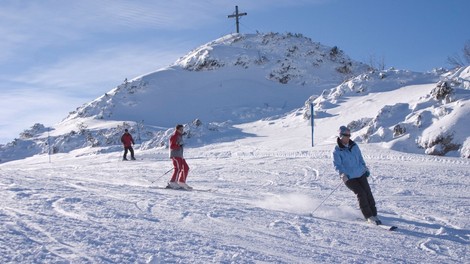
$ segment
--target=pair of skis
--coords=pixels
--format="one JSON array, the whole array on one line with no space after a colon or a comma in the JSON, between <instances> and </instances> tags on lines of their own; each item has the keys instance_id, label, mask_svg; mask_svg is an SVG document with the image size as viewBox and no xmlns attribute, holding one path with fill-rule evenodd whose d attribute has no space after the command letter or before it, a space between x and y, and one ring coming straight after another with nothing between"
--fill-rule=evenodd
<instances>
[{"instance_id":1,"label":"pair of skis","mask_svg":"<svg viewBox=\"0 0 470 264\"><path fill-rule=\"evenodd\" d=\"M194 188L190 189L180 188L177 189L171 188L167 186L157 186L154 188L166 190L182 191L193 192L191 191L202 192L211 192L214 190L210 189L204 189Z\"/></svg>"},{"instance_id":2,"label":"pair of skis","mask_svg":"<svg viewBox=\"0 0 470 264\"><path fill-rule=\"evenodd\" d=\"M378 227L382 228L382 229L390 231L394 231L398 229L398 227L393 225L379 224L381 225L375 225Z\"/></svg>"},{"instance_id":3,"label":"pair of skis","mask_svg":"<svg viewBox=\"0 0 470 264\"><path fill-rule=\"evenodd\" d=\"M398 227L393 225L388 225L384 224L379 220L377 224L371 223L369 222L370 225L375 226L376 226L385 230L391 231L395 231ZM358 220L363 221L362 219L358 219Z\"/></svg>"},{"instance_id":4,"label":"pair of skis","mask_svg":"<svg viewBox=\"0 0 470 264\"><path fill-rule=\"evenodd\" d=\"M398 229L398 227L393 225L389 225L381 223L377 225L378 224L369 223L365 221L362 219L356 219L359 221L363 222L368 225L370 226L379 228L385 230L390 231L394 231ZM316 217L311 213L308 214L309 217L317 218L319 217ZM329 219L322 218L318 218L321 219L327 220Z\"/></svg>"}]
</instances>

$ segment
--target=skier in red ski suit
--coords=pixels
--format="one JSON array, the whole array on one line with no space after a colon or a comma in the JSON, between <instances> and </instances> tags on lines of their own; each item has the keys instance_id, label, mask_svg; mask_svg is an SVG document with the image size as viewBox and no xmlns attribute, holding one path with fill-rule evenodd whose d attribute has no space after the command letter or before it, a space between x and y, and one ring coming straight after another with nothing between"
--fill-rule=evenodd
<instances>
[{"instance_id":1,"label":"skier in red ski suit","mask_svg":"<svg viewBox=\"0 0 470 264\"><path fill-rule=\"evenodd\" d=\"M127 160L127 154L129 150L130 152L132 161L133 160L135 160L134 153L132 146L134 143L134 141L131 134L128 131L128 129L125 129L125 133L123 134L121 138L121 142L122 142L124 147L124 151L123 160Z\"/></svg>"},{"instance_id":2,"label":"skier in red ski suit","mask_svg":"<svg viewBox=\"0 0 470 264\"><path fill-rule=\"evenodd\" d=\"M173 174L169 183L168 182L168 187L174 189L178 189L182 188L187 189L193 189L185 183L186 181L189 170L189 167L186 161L183 157L183 144L184 146L183 137L184 130L183 125L178 124L175 129L174 134L170 137L169 142L169 156L173 163L174 169Z\"/></svg>"}]
</instances>

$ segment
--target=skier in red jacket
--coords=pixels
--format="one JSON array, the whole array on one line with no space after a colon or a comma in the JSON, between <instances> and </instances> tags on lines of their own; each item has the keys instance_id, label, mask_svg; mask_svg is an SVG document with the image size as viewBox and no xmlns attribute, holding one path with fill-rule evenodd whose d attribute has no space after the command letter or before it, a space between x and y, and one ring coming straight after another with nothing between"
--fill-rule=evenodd
<instances>
[{"instance_id":1,"label":"skier in red jacket","mask_svg":"<svg viewBox=\"0 0 470 264\"><path fill-rule=\"evenodd\" d=\"M121 142L122 142L124 147L124 151L123 160L127 160L127 154L129 150L130 152L132 161L133 160L135 160L134 153L134 149L133 151L132 145L135 144L131 134L128 131L128 129L125 129L125 133L123 134L121 138Z\"/></svg>"},{"instance_id":2,"label":"skier in red jacket","mask_svg":"<svg viewBox=\"0 0 470 264\"><path fill-rule=\"evenodd\" d=\"M177 189L183 188L186 189L193 189L186 184L186 179L189 171L189 167L186 161L183 157L183 144L184 146L183 137L184 130L183 125L178 124L175 129L174 134L170 137L169 142L169 155L173 163L174 171L170 181L168 184L168 188Z\"/></svg>"}]
</instances>

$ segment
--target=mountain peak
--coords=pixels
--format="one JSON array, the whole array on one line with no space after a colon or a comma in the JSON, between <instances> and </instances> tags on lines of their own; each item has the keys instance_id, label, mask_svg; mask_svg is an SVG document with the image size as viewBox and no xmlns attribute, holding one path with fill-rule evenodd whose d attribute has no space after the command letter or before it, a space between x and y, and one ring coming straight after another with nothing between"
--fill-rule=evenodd
<instances>
[{"instance_id":1,"label":"mountain peak","mask_svg":"<svg viewBox=\"0 0 470 264\"><path fill-rule=\"evenodd\" d=\"M257 114L247 114L245 110L240 113L240 109L257 109L269 107L277 109L276 114L286 110L290 110L302 104L309 95L335 84L339 84L348 78L366 71L369 66L352 60L336 47L326 47L299 34L286 34L271 33L267 34L251 34L247 35L237 34L228 35L203 45L185 55L169 67L123 83L111 91L71 113L65 120L88 117L110 120L144 120L152 124L162 126L172 126L175 122L190 121L197 118L218 122L229 120L237 122L251 120L248 116L261 117ZM214 96L217 100L206 103L204 108L200 107L199 103ZM265 111L264 117L274 113ZM168 120L170 112L174 120ZM191 109L183 111L180 108ZM152 115L145 114L153 111Z\"/></svg>"},{"instance_id":2,"label":"mountain peak","mask_svg":"<svg viewBox=\"0 0 470 264\"><path fill-rule=\"evenodd\" d=\"M234 66L246 69L257 67L266 69L266 78L285 84L291 81L301 81L303 85L316 84L326 77L330 80L335 79L341 81L367 70L369 66L352 60L337 47L330 47L322 45L300 34L291 34L269 33L265 34L233 34L225 36L201 46L195 49L176 61L175 65L191 71L208 71L230 66Z\"/></svg>"}]
</instances>

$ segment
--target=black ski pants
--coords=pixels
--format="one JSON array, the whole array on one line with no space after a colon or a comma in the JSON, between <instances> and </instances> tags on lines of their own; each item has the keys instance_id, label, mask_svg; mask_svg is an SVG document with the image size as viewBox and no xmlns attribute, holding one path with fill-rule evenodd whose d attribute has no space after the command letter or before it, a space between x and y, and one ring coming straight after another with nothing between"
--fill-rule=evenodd
<instances>
[{"instance_id":1,"label":"black ski pants","mask_svg":"<svg viewBox=\"0 0 470 264\"><path fill-rule=\"evenodd\" d=\"M128 146L130 147L124 147L124 152L123 159L126 159L127 157L128 150L130 152L132 160L133 158L134 160L134 151L132 147L133 146Z\"/></svg>"},{"instance_id":2,"label":"black ski pants","mask_svg":"<svg viewBox=\"0 0 470 264\"><path fill-rule=\"evenodd\" d=\"M346 186L356 194L362 214L366 219L372 216L377 216L377 211L374 198L372 194L371 189L366 176L364 175L359 178L351 179L345 182Z\"/></svg>"}]
</instances>

